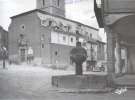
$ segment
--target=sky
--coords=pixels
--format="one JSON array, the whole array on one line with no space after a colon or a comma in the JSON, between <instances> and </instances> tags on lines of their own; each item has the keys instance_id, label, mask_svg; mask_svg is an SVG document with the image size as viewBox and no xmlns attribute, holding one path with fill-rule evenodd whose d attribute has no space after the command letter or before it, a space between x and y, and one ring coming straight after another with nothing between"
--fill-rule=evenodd
<instances>
[{"instance_id":1,"label":"sky","mask_svg":"<svg viewBox=\"0 0 135 100\"><path fill-rule=\"evenodd\" d=\"M66 2L66 7L65 5L66 13L66 18L72 19L73 20L78 21L84 24L89 25L93 27L98 28L98 26L95 15L94 14L93 5L94 7L93 2L93 0L65 0ZM0 20L0 25L3 26L4 29L8 30L8 27L11 22L10 17L27 11L31 10L36 8L36 0L0 0L0 16L1 22ZM103 30L101 28L100 30L100 36L102 37L103 41L106 41L106 38Z\"/></svg>"}]
</instances>

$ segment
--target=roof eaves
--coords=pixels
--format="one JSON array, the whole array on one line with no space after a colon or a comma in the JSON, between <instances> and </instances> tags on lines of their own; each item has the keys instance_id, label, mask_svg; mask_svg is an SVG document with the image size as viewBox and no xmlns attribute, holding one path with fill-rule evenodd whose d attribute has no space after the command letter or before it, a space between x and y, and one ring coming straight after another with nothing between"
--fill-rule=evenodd
<instances>
[{"instance_id":1,"label":"roof eaves","mask_svg":"<svg viewBox=\"0 0 135 100\"><path fill-rule=\"evenodd\" d=\"M14 16L9 17L12 19L20 16L21 16L32 13L33 12L38 11L38 9L33 9L35 10L29 10L31 11L24 12L20 14L18 14Z\"/></svg>"},{"instance_id":2,"label":"roof eaves","mask_svg":"<svg viewBox=\"0 0 135 100\"><path fill-rule=\"evenodd\" d=\"M88 25L86 25L82 23L75 21L74 21L70 19L64 18L66 17L59 16L52 14L49 13L45 11L38 9L33 9L35 10L31 10L17 15L10 17L11 19L21 16L32 13L33 12L37 11L41 13L49 15L60 18L65 20L70 21L74 23L76 23L90 28L98 31L99 29L93 27Z\"/></svg>"}]
</instances>

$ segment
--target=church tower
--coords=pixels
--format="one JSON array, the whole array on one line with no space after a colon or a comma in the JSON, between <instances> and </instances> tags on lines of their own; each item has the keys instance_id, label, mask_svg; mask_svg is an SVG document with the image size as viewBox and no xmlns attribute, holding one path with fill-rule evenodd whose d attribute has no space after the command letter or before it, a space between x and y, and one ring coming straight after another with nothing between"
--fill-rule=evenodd
<instances>
[{"instance_id":1,"label":"church tower","mask_svg":"<svg viewBox=\"0 0 135 100\"><path fill-rule=\"evenodd\" d=\"M37 9L41 9L42 10L50 13L56 15L60 16L65 17L65 0L37 0Z\"/></svg>"}]
</instances>

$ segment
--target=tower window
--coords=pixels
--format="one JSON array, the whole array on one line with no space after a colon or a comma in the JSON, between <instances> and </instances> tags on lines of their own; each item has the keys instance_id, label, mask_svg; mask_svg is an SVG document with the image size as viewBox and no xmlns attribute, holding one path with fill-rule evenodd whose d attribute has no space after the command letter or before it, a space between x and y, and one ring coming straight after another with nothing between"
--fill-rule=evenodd
<instances>
[{"instance_id":1,"label":"tower window","mask_svg":"<svg viewBox=\"0 0 135 100\"><path fill-rule=\"evenodd\" d=\"M55 6L59 6L60 4L60 0L54 0L54 4Z\"/></svg>"},{"instance_id":2,"label":"tower window","mask_svg":"<svg viewBox=\"0 0 135 100\"><path fill-rule=\"evenodd\" d=\"M60 0L57 0L57 6L59 6L60 2Z\"/></svg>"},{"instance_id":3,"label":"tower window","mask_svg":"<svg viewBox=\"0 0 135 100\"><path fill-rule=\"evenodd\" d=\"M43 2L43 7L45 5L45 1L43 0L42 0Z\"/></svg>"}]
</instances>

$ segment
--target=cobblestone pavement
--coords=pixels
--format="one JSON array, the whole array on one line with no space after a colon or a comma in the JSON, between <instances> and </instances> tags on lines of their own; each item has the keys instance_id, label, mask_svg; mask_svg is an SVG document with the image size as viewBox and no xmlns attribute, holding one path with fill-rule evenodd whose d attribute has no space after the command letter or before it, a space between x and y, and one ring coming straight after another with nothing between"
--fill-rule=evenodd
<instances>
[{"instance_id":1,"label":"cobblestone pavement","mask_svg":"<svg viewBox=\"0 0 135 100\"><path fill-rule=\"evenodd\" d=\"M14 65L8 66L8 69L3 70L1 67L0 70L0 100L134 100L135 96L135 91L133 90L129 90L125 93L120 95L111 93L61 93L57 91L57 89L51 86L51 76L54 75L73 74L75 74L71 71L63 71L47 69L42 67L36 67L25 65L18 66Z\"/></svg>"}]
</instances>

